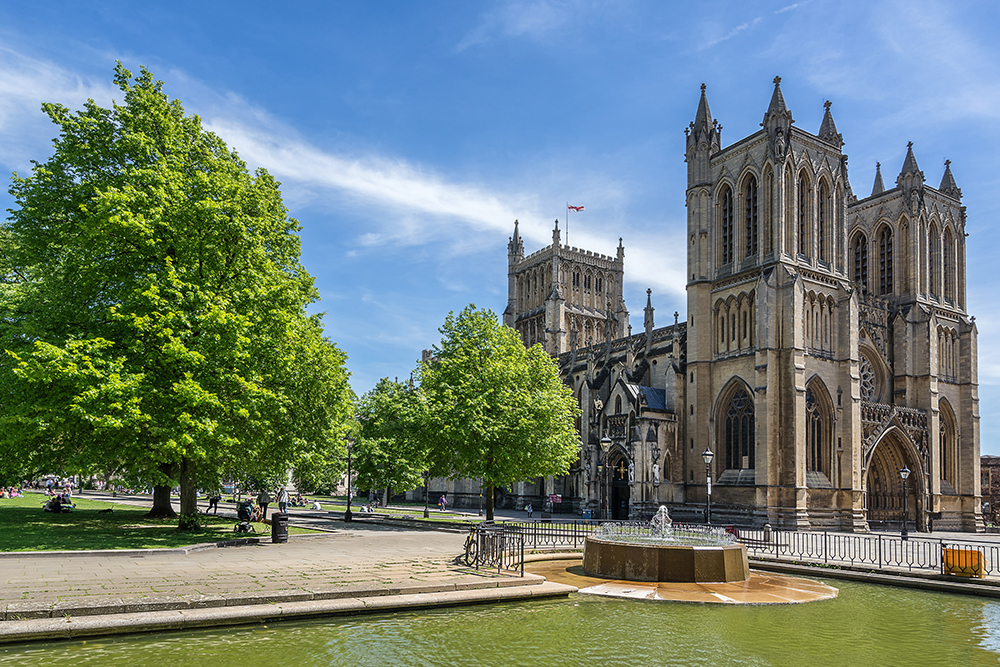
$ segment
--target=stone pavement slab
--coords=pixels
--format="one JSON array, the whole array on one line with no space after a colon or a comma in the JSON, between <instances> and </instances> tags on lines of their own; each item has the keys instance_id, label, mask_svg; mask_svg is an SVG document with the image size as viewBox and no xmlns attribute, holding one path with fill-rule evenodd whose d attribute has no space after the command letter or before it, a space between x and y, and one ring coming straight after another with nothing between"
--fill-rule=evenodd
<instances>
[{"instance_id":1,"label":"stone pavement slab","mask_svg":"<svg viewBox=\"0 0 1000 667\"><path fill-rule=\"evenodd\" d=\"M293 539L283 544L262 543L258 545L164 553L114 554L10 555L0 561L0 620L13 621L31 619L141 613L304 602L363 597L367 599L444 593L541 584L545 579L533 575L523 578L472 569L455 561L465 538L459 534L356 526L335 531L318 538Z\"/></svg>"}]
</instances>

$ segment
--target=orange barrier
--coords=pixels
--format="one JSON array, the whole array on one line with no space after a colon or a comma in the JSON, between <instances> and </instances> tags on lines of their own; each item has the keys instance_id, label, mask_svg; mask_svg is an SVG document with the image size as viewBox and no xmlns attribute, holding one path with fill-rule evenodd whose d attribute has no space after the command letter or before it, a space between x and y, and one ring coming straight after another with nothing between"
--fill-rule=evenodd
<instances>
[{"instance_id":1,"label":"orange barrier","mask_svg":"<svg viewBox=\"0 0 1000 667\"><path fill-rule=\"evenodd\" d=\"M977 577L981 578L985 576L983 560L983 554L976 549L964 548L946 548L942 547L942 569L945 574L967 577Z\"/></svg>"}]
</instances>

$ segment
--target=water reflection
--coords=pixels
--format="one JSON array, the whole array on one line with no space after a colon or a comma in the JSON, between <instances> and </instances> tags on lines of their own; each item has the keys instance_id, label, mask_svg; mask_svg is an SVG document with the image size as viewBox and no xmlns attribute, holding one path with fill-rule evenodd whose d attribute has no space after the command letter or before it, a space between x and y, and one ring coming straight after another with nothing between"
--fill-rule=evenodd
<instances>
[{"instance_id":1,"label":"water reflection","mask_svg":"<svg viewBox=\"0 0 1000 667\"><path fill-rule=\"evenodd\" d=\"M294 665L298 667L353 665L692 665L789 666L793 665L902 666L998 665L1000 656L1000 603L976 598L828 581L841 589L839 599L809 604L753 607L647 603L578 595L565 599L274 624L263 626L0 648L0 665L71 664L75 666L205 666Z\"/></svg>"}]
</instances>

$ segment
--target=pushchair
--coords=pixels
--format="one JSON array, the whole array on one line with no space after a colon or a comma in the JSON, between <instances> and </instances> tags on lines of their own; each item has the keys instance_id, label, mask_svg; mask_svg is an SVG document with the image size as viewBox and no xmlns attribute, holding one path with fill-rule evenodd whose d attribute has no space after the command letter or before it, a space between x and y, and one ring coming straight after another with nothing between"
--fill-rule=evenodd
<instances>
[{"instance_id":1,"label":"pushchair","mask_svg":"<svg viewBox=\"0 0 1000 667\"><path fill-rule=\"evenodd\" d=\"M234 532L241 533L256 532L254 527L251 523L254 509L252 501L247 500L237 503L237 511L239 522L234 528Z\"/></svg>"}]
</instances>

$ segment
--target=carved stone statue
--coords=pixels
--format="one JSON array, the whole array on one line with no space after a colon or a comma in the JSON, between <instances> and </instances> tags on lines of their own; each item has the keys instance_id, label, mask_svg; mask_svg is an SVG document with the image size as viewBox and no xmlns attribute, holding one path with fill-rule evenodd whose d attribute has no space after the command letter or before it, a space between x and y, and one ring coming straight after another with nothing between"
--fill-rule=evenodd
<instances>
[{"instance_id":1,"label":"carved stone statue","mask_svg":"<svg viewBox=\"0 0 1000 667\"><path fill-rule=\"evenodd\" d=\"M652 465L652 472L653 480L654 484L660 484L660 467L658 463L654 462Z\"/></svg>"},{"instance_id":2,"label":"carved stone statue","mask_svg":"<svg viewBox=\"0 0 1000 667\"><path fill-rule=\"evenodd\" d=\"M584 482L587 486L591 483L591 463L588 461L586 464L584 471Z\"/></svg>"},{"instance_id":3,"label":"carved stone statue","mask_svg":"<svg viewBox=\"0 0 1000 667\"><path fill-rule=\"evenodd\" d=\"M628 468L628 480L630 484L633 484L635 480L635 466L633 461L630 461Z\"/></svg>"}]
</instances>

